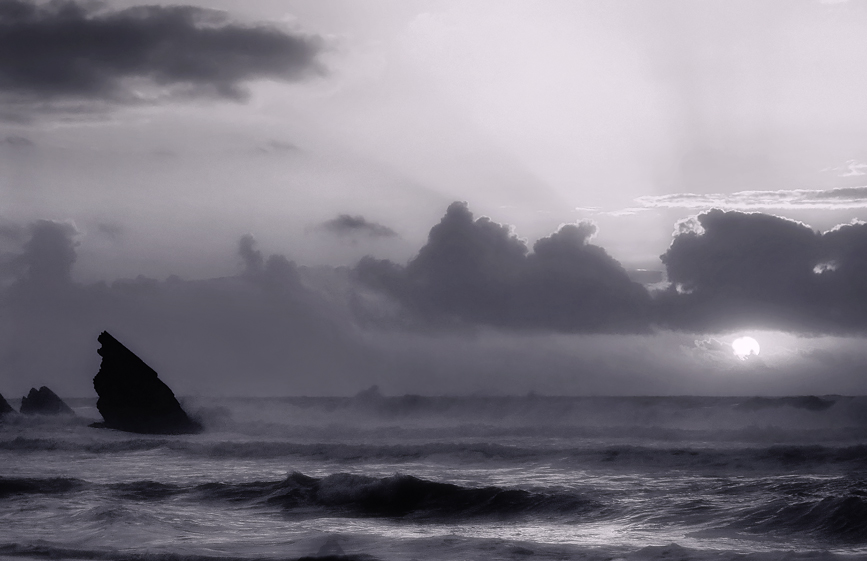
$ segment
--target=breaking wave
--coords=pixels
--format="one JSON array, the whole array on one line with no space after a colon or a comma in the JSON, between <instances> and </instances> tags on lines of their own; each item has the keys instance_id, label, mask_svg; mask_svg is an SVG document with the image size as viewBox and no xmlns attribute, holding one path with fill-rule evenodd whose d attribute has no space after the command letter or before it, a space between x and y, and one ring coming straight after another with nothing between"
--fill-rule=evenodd
<instances>
[{"instance_id":1,"label":"breaking wave","mask_svg":"<svg viewBox=\"0 0 867 561\"><path fill-rule=\"evenodd\" d=\"M87 490L125 501L135 512L134 503L182 500L192 504L235 503L241 506L280 510L285 516L306 518L321 515L356 518L385 518L419 521L429 521L549 519L564 523L586 522L608 518L649 516L662 524L670 517L694 519L693 523L758 535L808 535L834 543L867 544L867 484L856 482L843 489L836 477L821 485L801 478L774 480L764 478L721 486L717 492L721 495L737 495L755 498L737 510L718 511L705 500L687 501L673 510L670 505L657 511L646 511L629 503L610 502L611 498L557 487L530 489L507 488L496 486L474 487L425 479L405 474L377 477L347 473L316 477L294 472L282 480L241 482L210 482L186 485L165 483L147 480L122 483L98 484L71 478L0 478L0 500L37 494L67 494ZM118 513L92 509L90 515L101 519ZM757 489L774 495L770 500L760 500ZM7 554L26 555L23 551L11 550L6 546Z\"/></svg>"},{"instance_id":2,"label":"breaking wave","mask_svg":"<svg viewBox=\"0 0 867 561\"><path fill-rule=\"evenodd\" d=\"M234 483L210 482L188 486L150 481L141 481L104 485L112 497L132 501L159 501L181 496L196 502L220 501L241 502L277 507L289 513L297 510L309 515L309 509L322 509L333 515L427 519L480 517L509 518L531 515L579 516L601 509L600 503L570 492L559 490L531 491L490 486L478 488L428 480L401 474L381 478L345 473L339 473L317 478L294 472L282 481L261 481ZM76 479L50 478L46 479L4 478L0 480L0 499L18 495L68 493L101 486Z\"/></svg>"},{"instance_id":3,"label":"breaking wave","mask_svg":"<svg viewBox=\"0 0 867 561\"><path fill-rule=\"evenodd\" d=\"M532 491L494 487L472 488L449 483L431 481L401 474L380 478L339 472L319 479L295 472L282 481L262 481L238 483L212 482L186 487L144 481L112 487L114 491L126 497L141 500L158 500L181 495L200 501L222 501L256 503L278 507L289 513L297 511L307 515L311 509L322 509L333 515L404 518L446 518L484 517L511 518L526 515L542 515L579 516L600 508L601 504L572 493L554 490Z\"/></svg>"},{"instance_id":4,"label":"breaking wave","mask_svg":"<svg viewBox=\"0 0 867 561\"><path fill-rule=\"evenodd\" d=\"M430 518L455 518L478 517L511 518L526 515L550 515L582 516L600 508L601 504L569 492L535 492L491 486L482 488L470 488L448 483L430 481L407 475L398 474L383 478L342 473L320 478L314 478L296 472L290 475L268 499L269 504L276 504L289 510L314 506L358 516Z\"/></svg>"}]
</instances>

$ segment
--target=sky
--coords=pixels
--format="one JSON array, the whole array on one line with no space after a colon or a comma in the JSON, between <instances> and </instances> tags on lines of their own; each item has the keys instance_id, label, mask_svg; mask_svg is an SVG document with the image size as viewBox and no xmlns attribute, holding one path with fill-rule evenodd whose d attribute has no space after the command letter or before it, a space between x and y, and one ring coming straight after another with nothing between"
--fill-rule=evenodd
<instances>
[{"instance_id":1,"label":"sky","mask_svg":"<svg viewBox=\"0 0 867 561\"><path fill-rule=\"evenodd\" d=\"M155 368L176 393L186 395L351 395L376 384L384 394L720 395L867 394L867 244L867 76L867 3L856 0L644 1L222 0L182 3L0 0L0 392L9 399L45 384L65 396L89 396L99 363L96 336L106 329ZM736 356L731 342L745 336L757 340L759 354Z\"/></svg>"}]
</instances>

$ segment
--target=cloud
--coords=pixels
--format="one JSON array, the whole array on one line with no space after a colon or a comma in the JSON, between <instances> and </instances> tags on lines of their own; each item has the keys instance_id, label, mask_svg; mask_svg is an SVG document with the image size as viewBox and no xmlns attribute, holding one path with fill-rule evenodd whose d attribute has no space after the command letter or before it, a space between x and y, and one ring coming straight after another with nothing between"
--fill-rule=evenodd
<instances>
[{"instance_id":1,"label":"cloud","mask_svg":"<svg viewBox=\"0 0 867 561\"><path fill-rule=\"evenodd\" d=\"M250 234L246 234L239 240L238 253L244 264L243 276L247 281L252 281L272 289L283 290L288 286L295 288L301 285L297 267L294 262L288 260L285 256L278 254L272 254L266 261L263 255L255 246L255 238Z\"/></svg>"},{"instance_id":2,"label":"cloud","mask_svg":"<svg viewBox=\"0 0 867 561\"><path fill-rule=\"evenodd\" d=\"M346 214L340 214L340 215L317 226L316 229L341 236L352 235L360 235L372 238L393 237L397 237L397 233L389 227L370 221L359 215L354 216Z\"/></svg>"},{"instance_id":3,"label":"cloud","mask_svg":"<svg viewBox=\"0 0 867 561\"><path fill-rule=\"evenodd\" d=\"M244 272L248 275L254 276L261 274L264 268L264 259L262 253L255 249L255 238L250 234L245 234L239 241L238 253L244 263Z\"/></svg>"},{"instance_id":4,"label":"cloud","mask_svg":"<svg viewBox=\"0 0 867 561\"><path fill-rule=\"evenodd\" d=\"M570 333L638 333L656 328L709 333L719 333L739 329L771 329L800 333L862 333L867 331L867 223L853 222L819 233L804 223L764 213L715 210L704 212L679 223L674 240L662 258L670 286L651 295L600 247L588 243L596 228L591 223L565 225L530 248L508 228L485 217L475 219L465 203L453 203L440 223L431 229L427 243L405 267L387 260L363 259L354 270L360 283L381 299L370 298L361 290L356 309L362 319L405 326L434 326L444 330L481 325L510 330L537 330ZM838 189L827 196L850 198L850 190Z\"/></svg>"},{"instance_id":5,"label":"cloud","mask_svg":"<svg viewBox=\"0 0 867 561\"><path fill-rule=\"evenodd\" d=\"M588 243L596 228L589 223L563 225L556 233L536 241L530 254L524 241L513 234L509 228L484 217L475 220L464 202L451 204L441 222L431 229L427 243L405 267L383 260L364 258L355 271L362 283L400 303L414 318L427 323L486 325L503 328L552 330L566 332L639 332L647 329L650 297L640 284L632 282L623 268L601 248Z\"/></svg>"},{"instance_id":6,"label":"cloud","mask_svg":"<svg viewBox=\"0 0 867 561\"><path fill-rule=\"evenodd\" d=\"M294 263L277 254L264 259L248 235L239 242L239 254L247 261L247 272L237 276L186 281L174 276L162 281L142 276L112 282L78 283L71 277L76 258L77 232L71 224L41 220L24 227L26 235L12 255L16 268L5 272L15 278L0 290L0 369L24 385L51 382L50 386L67 395L91 395L90 381L98 368L96 336L103 330L109 330L148 361L176 391L183 392L229 389L236 394L271 392L282 394L316 391L334 394L362 370L375 366L352 336L352 317L338 301L327 301L322 293L305 286ZM249 383L255 377L260 386Z\"/></svg>"},{"instance_id":7,"label":"cloud","mask_svg":"<svg viewBox=\"0 0 867 561\"><path fill-rule=\"evenodd\" d=\"M291 142L276 140L271 140L256 148L256 152L263 154L290 154L301 150L298 146Z\"/></svg>"},{"instance_id":8,"label":"cloud","mask_svg":"<svg viewBox=\"0 0 867 561\"><path fill-rule=\"evenodd\" d=\"M627 270L627 273L630 279L643 285L653 285L665 282L664 273L659 270L638 268L640 269L635 269Z\"/></svg>"},{"instance_id":9,"label":"cloud","mask_svg":"<svg viewBox=\"0 0 867 561\"><path fill-rule=\"evenodd\" d=\"M715 338L705 338L707 339L694 340L694 346L695 348L710 352L725 352L731 354L732 352L731 346L726 344Z\"/></svg>"},{"instance_id":10,"label":"cloud","mask_svg":"<svg viewBox=\"0 0 867 561\"><path fill-rule=\"evenodd\" d=\"M846 177L861 176L865 175L864 169L867 169L867 164L860 162L856 160L847 160L845 168L835 168L836 171L843 171L839 175L839 177Z\"/></svg>"},{"instance_id":11,"label":"cloud","mask_svg":"<svg viewBox=\"0 0 867 561\"><path fill-rule=\"evenodd\" d=\"M18 135L11 135L6 137L2 140L0 140L0 145L3 145L18 149L29 148L36 145L29 139L25 137Z\"/></svg>"},{"instance_id":12,"label":"cloud","mask_svg":"<svg viewBox=\"0 0 867 561\"><path fill-rule=\"evenodd\" d=\"M38 220L29 226L30 239L23 244L23 251L18 259L25 272L24 277L28 282L41 287L55 287L69 285L72 281L72 267L75 262L78 230L70 222L59 222L47 220Z\"/></svg>"},{"instance_id":13,"label":"cloud","mask_svg":"<svg viewBox=\"0 0 867 561\"><path fill-rule=\"evenodd\" d=\"M225 13L191 6L141 6L115 11L102 8L96 4L63 0L41 4L22 0L0 0L0 90L7 105L28 107L35 111L53 111L60 105L69 108L81 107L80 103L124 104L157 102L169 99L196 97L242 100L246 97L245 82L258 79L298 80L324 71L317 57L324 47L321 37L285 31L276 27L243 25L229 21Z\"/></svg>"},{"instance_id":14,"label":"cloud","mask_svg":"<svg viewBox=\"0 0 867 561\"><path fill-rule=\"evenodd\" d=\"M19 224L5 221L0 221L0 240L19 241L23 239L24 237L25 228Z\"/></svg>"},{"instance_id":15,"label":"cloud","mask_svg":"<svg viewBox=\"0 0 867 561\"><path fill-rule=\"evenodd\" d=\"M672 286L658 301L660 322L670 327L714 331L748 327L755 328L764 327L807 332L833 332L864 331L867 327L867 225L858 223L839 226L825 233L816 232L803 223L766 214L714 210L698 214L689 224L683 225L662 259Z\"/></svg>"},{"instance_id":16,"label":"cloud","mask_svg":"<svg viewBox=\"0 0 867 561\"><path fill-rule=\"evenodd\" d=\"M113 241L117 241L121 239L125 232L125 228L120 224L112 222L101 222L97 224L97 232L106 238Z\"/></svg>"},{"instance_id":17,"label":"cloud","mask_svg":"<svg viewBox=\"0 0 867 561\"><path fill-rule=\"evenodd\" d=\"M0 241L14 249L0 257L10 256L17 266L2 272L13 281L0 286L0 371L15 373L3 380L12 395L44 383L65 395L92 395L92 378L98 368L96 335L106 328L153 366L176 392L221 395L351 395L376 383L387 393L508 393L687 394L863 392L863 338L789 338L787 345L804 355L795 363L775 361L770 341L765 365L738 362L724 340L668 330L631 334L648 326L647 295L636 285L627 284L620 266L600 248L587 242L596 228L591 224L568 225L533 245L533 251L508 228L485 218L475 219L464 204L453 204L416 258L406 266L370 259L356 269L299 266L279 254L265 257L249 234L240 238L236 250L246 269L238 275L198 280L135 278L86 284L74 281L78 232L71 223L42 220L26 225L2 224L11 234ZM835 267L815 277L844 274L822 290L867 302L864 291L865 226L851 223L820 235L801 224L768 216L731 213L727 216L696 217L702 228L683 229L682 240L709 236L705 252L715 248L732 254L722 265L737 272L718 281L711 275L689 295L672 294L684 311L700 315L708 305L718 312L733 306L728 293L748 292L749 266L737 246L756 237L790 258L768 263L768 271L755 273L752 283L778 284L783 276L771 270L782 263L803 261L804 250L794 247L818 239L819 256L837 260ZM438 329L393 329L393 323L360 320L359 312L387 302L393 303L414 322ZM458 274L457 282L442 293L425 284L444 279ZM708 264L682 251L681 240L673 257L696 259L692 269ZM485 298L485 290L495 298L475 307L465 297ZM806 316L816 325L834 315ZM493 306L502 295L510 299L501 310ZM716 329L720 325L706 323L695 331ZM710 294L719 301L686 298ZM738 316L741 327L750 317Z\"/></svg>"},{"instance_id":18,"label":"cloud","mask_svg":"<svg viewBox=\"0 0 867 561\"><path fill-rule=\"evenodd\" d=\"M845 209L867 208L867 185L858 187L840 188L825 190L742 191L733 193L721 193L703 194L683 193L640 197L635 200L645 208L667 208L706 209L717 208L727 210L744 210L777 209L785 210L812 209L830 210Z\"/></svg>"}]
</instances>

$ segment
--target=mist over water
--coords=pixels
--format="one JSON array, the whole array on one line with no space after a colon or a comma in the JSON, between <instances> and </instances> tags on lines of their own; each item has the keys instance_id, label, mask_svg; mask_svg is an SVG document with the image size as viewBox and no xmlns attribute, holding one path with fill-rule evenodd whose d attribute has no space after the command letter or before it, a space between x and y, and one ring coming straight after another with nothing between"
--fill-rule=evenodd
<instances>
[{"instance_id":1,"label":"mist over water","mask_svg":"<svg viewBox=\"0 0 867 561\"><path fill-rule=\"evenodd\" d=\"M867 1L603 1L267 1L0 0L0 392L33 400L13 413L0 397L0 560L139 561L417 560L775 561L867 559L867 396L867 333L867 106L864 102ZM68 399L77 414L69 415L56 395L88 395L92 386L101 398ZM99 420L109 427L194 434L137 434L93 427ZM189 398L180 411L171 393L220 396ZM49 406L63 415L26 415Z\"/></svg>"},{"instance_id":2,"label":"mist over water","mask_svg":"<svg viewBox=\"0 0 867 561\"><path fill-rule=\"evenodd\" d=\"M6 416L0 428L0 559L288 559L340 553L355 559L674 559L792 558L799 559L867 557L867 398L834 396L770 398L640 397L385 397L372 389L353 398L195 398L183 405L206 425L204 434L154 437L88 427L99 416L92 399L69 399L77 417Z\"/></svg>"}]
</instances>

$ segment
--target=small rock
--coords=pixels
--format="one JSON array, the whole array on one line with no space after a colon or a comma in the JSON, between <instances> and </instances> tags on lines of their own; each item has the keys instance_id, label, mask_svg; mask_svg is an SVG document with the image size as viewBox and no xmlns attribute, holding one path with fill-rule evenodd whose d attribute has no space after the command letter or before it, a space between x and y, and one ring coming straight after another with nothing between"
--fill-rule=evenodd
<instances>
[{"instance_id":1,"label":"small rock","mask_svg":"<svg viewBox=\"0 0 867 561\"><path fill-rule=\"evenodd\" d=\"M74 411L59 397L51 390L47 386L43 386L39 389L31 388L29 394L21 399L20 413L30 415L36 414L49 415L75 415Z\"/></svg>"},{"instance_id":2,"label":"small rock","mask_svg":"<svg viewBox=\"0 0 867 561\"><path fill-rule=\"evenodd\" d=\"M10 413L15 413L15 411L4 398L1 394L0 397L0 418Z\"/></svg>"}]
</instances>

